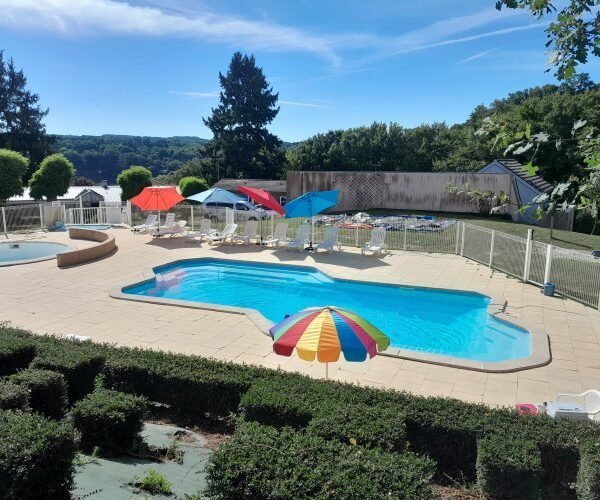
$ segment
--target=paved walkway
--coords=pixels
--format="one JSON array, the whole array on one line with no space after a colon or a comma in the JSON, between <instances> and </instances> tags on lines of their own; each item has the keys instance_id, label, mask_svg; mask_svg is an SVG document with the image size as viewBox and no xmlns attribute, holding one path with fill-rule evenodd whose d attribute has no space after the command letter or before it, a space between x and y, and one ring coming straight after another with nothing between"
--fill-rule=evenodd
<instances>
[{"instance_id":1,"label":"paved walkway","mask_svg":"<svg viewBox=\"0 0 600 500\"><path fill-rule=\"evenodd\" d=\"M113 299L108 296L109 290L144 278L152 267L181 258L208 256L268 262L313 265L333 276L384 282L469 290L505 297L508 301L507 313L522 320L526 325L543 329L551 338L552 362L544 367L506 374L489 374L379 356L365 363L348 363L341 361L328 367L331 378L360 384L405 390L424 395L441 395L493 405L512 405L518 401L542 401L553 399L559 392L577 392L591 388L600 388L600 312L570 300L544 297L539 288L527 285L460 256L397 251L383 259L363 257L355 251L346 249L341 255L312 254L269 250L253 246L214 246L185 243L183 239L152 240L149 236L135 235L124 229L114 229L119 250L113 255L100 261L60 270L54 260L25 265L0 268L0 319L39 333L67 334L72 333L89 336L98 341L209 356L219 359L303 372L315 377L324 377L324 366L318 363L311 364L298 359L279 357L273 353L270 339L259 331L245 316L240 315ZM67 242L69 237L65 233L48 235L48 240ZM78 241L69 243L75 246L88 245Z\"/></svg>"}]
</instances>

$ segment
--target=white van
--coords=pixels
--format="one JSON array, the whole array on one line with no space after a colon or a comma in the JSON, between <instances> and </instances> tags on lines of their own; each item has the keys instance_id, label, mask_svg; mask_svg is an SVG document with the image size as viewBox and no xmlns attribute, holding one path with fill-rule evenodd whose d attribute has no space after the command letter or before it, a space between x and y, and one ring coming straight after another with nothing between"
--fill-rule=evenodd
<instances>
[{"instance_id":1,"label":"white van","mask_svg":"<svg viewBox=\"0 0 600 500\"><path fill-rule=\"evenodd\" d=\"M248 201L243 200L232 203L208 202L203 205L203 212L213 220L225 219L225 208L234 209L236 220L257 220L269 218L269 213L262 208L257 207Z\"/></svg>"}]
</instances>

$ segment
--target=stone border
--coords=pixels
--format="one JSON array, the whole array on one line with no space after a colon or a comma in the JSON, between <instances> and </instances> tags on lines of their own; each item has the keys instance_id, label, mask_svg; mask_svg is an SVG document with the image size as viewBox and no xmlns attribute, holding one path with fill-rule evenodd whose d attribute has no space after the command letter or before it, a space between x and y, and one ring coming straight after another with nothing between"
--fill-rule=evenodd
<instances>
[{"instance_id":1,"label":"stone border","mask_svg":"<svg viewBox=\"0 0 600 500\"><path fill-rule=\"evenodd\" d=\"M117 249L114 235L101 231L79 228L69 228L69 238L74 239L82 239L97 242L98 244L90 247L68 251L56 255L58 267L66 267L80 264L95 260L108 255Z\"/></svg>"},{"instance_id":2,"label":"stone border","mask_svg":"<svg viewBox=\"0 0 600 500\"><path fill-rule=\"evenodd\" d=\"M498 362L485 362L412 350L391 347L378 355L469 370L496 373L503 373L512 372L544 366L552 361L549 338L546 333L536 328L532 329L504 312L509 303L502 298L486 295L491 298L491 302L487 309L488 314L508 323L512 324L529 332L531 340L531 354L526 357ZM178 259L156 266L150 271L142 273L146 279L109 290L109 296L118 299L229 313L246 315L262 333L270 337L269 328L274 324L255 309L176 299L152 297L124 293L123 289L128 287L137 286L155 280L155 270L164 266L195 261L219 261L237 263L246 261L233 259L225 259L210 257L193 258ZM315 267L298 264L284 264L306 269L316 270L337 281L382 285L393 287L404 287L404 285L333 277ZM418 288L430 290L454 292L463 292L487 296L476 291L416 286L410 286L414 288ZM264 263L276 266L280 264Z\"/></svg>"},{"instance_id":3,"label":"stone border","mask_svg":"<svg viewBox=\"0 0 600 500\"><path fill-rule=\"evenodd\" d=\"M15 261L6 262L4 263L0 262L0 267L6 267L45 261L53 259L59 255L59 253L55 253L48 256L43 256L35 258ZM37 244L50 243L63 246L65 251L69 251L70 247L66 244L60 243L53 241L36 241L24 240L12 241L8 240L5 242L1 242L1 244L12 244L30 243Z\"/></svg>"}]
</instances>

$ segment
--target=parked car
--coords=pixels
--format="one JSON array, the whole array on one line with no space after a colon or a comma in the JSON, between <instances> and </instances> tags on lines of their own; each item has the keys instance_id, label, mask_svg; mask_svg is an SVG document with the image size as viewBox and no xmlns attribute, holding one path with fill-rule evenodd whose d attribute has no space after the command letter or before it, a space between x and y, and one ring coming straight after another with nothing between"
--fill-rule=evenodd
<instances>
[{"instance_id":1,"label":"parked car","mask_svg":"<svg viewBox=\"0 0 600 500\"><path fill-rule=\"evenodd\" d=\"M226 208L234 210L235 214L236 220L259 220L268 218L270 214L265 210L252 204L251 202L243 200L234 203L212 202L205 203L203 206L204 213L210 218L214 220L225 218L225 212Z\"/></svg>"}]
</instances>

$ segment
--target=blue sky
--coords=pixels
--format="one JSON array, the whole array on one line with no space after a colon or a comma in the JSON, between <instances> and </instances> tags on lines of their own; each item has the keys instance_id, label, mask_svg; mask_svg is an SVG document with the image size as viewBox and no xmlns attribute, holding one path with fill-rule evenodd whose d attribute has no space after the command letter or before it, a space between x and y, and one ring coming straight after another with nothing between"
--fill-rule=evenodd
<instances>
[{"instance_id":1,"label":"blue sky","mask_svg":"<svg viewBox=\"0 0 600 500\"><path fill-rule=\"evenodd\" d=\"M270 128L283 139L291 141L301 140L317 132L362 125L377 121L395 121L408 127L431 121L462 122L477 104L487 103L512 91L555 81L551 73L544 73L546 63L544 21L536 21L523 12L494 10L495 0L293 0L205 0L0 0L0 46L28 75L30 89L40 94L42 105L51 109L46 121L50 133L91 134L112 133L163 136L183 135L212 136L201 121L218 101L218 71L224 71L234 51L252 52L280 97L281 112ZM600 65L596 60L583 69L600 81Z\"/></svg>"}]
</instances>

